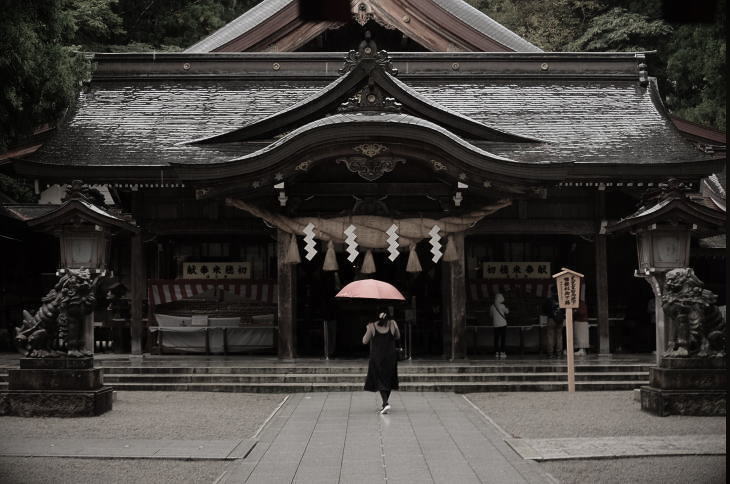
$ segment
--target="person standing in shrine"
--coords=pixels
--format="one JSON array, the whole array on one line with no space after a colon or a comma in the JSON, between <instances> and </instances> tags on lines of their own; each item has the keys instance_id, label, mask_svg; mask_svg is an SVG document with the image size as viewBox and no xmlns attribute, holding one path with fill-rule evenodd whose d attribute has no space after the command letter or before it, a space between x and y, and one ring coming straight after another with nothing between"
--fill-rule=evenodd
<instances>
[{"instance_id":1,"label":"person standing in shrine","mask_svg":"<svg viewBox=\"0 0 730 484\"><path fill-rule=\"evenodd\" d=\"M364 391L379 392L382 399L382 406L380 413L384 415L390 412L389 396L392 390L397 390L399 387L397 365L397 357L395 341L401 338L398 326L394 320L390 318L386 309L380 309L377 321L368 323L366 327L366 332L362 340L363 344L370 344L370 355L367 375L364 387Z\"/></svg>"},{"instance_id":2,"label":"person standing in shrine","mask_svg":"<svg viewBox=\"0 0 730 484\"><path fill-rule=\"evenodd\" d=\"M490 313L494 328L494 333L495 357L504 359L507 356L505 350L506 331L507 323L506 315L510 312L504 303L504 296L497 292L493 303L490 308Z\"/></svg>"},{"instance_id":3,"label":"person standing in shrine","mask_svg":"<svg viewBox=\"0 0 730 484\"><path fill-rule=\"evenodd\" d=\"M557 358L563 354L563 329L565 317L565 311L560 308L556 288L553 287L549 295L545 300L543 304L542 311L543 315L547 317L547 333L546 337L547 347L547 354L549 358Z\"/></svg>"}]
</instances>

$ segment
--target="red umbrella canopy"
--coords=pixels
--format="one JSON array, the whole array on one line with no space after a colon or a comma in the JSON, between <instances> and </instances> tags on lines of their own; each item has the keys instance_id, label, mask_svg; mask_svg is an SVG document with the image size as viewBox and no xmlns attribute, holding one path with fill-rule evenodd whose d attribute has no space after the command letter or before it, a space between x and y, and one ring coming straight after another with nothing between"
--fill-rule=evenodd
<instances>
[{"instance_id":1,"label":"red umbrella canopy","mask_svg":"<svg viewBox=\"0 0 730 484\"><path fill-rule=\"evenodd\" d=\"M347 285L337 293L336 298L356 298L386 300L398 300L405 301L404 296L395 287L388 283L373 279L365 279L363 280L355 281Z\"/></svg>"}]
</instances>

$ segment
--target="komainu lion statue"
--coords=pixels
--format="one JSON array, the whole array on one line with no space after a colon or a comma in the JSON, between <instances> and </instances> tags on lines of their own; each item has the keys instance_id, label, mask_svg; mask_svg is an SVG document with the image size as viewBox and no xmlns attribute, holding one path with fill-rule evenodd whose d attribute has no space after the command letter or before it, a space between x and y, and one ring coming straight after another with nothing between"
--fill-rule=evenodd
<instances>
[{"instance_id":1,"label":"komainu lion statue","mask_svg":"<svg viewBox=\"0 0 730 484\"><path fill-rule=\"evenodd\" d=\"M84 328L86 316L91 312L96 301L95 292L99 278L82 268L77 270L67 270L54 287L42 300L41 307L33 314L23 310L23 320L20 327L16 327L15 342L27 357L39 358L52 357L85 357L93 354L84 347Z\"/></svg>"},{"instance_id":2,"label":"komainu lion statue","mask_svg":"<svg viewBox=\"0 0 730 484\"><path fill-rule=\"evenodd\" d=\"M671 338L664 356L673 357L725 357L726 353L725 318L715 304L717 297L714 293L703 288L703 284L690 268L680 268L669 271L666 276L662 304L667 320L671 326Z\"/></svg>"}]
</instances>

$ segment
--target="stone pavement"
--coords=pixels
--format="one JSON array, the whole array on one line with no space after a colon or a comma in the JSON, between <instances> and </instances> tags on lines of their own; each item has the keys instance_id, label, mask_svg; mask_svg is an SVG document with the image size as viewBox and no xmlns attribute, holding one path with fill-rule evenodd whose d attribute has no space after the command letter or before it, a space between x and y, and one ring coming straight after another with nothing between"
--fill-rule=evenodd
<instances>
[{"instance_id":1,"label":"stone pavement","mask_svg":"<svg viewBox=\"0 0 730 484\"><path fill-rule=\"evenodd\" d=\"M584 459L628 457L694 455L726 455L726 435L712 434L713 435L651 436L569 438L541 439L506 439L507 443L524 458L540 461L549 460Z\"/></svg>"},{"instance_id":2,"label":"stone pavement","mask_svg":"<svg viewBox=\"0 0 730 484\"><path fill-rule=\"evenodd\" d=\"M480 412L461 396L451 393L395 393L391 396L392 412L385 416L378 415L379 395L361 392L293 394L258 435L258 443L245 459L229 464L218 483L274 483L289 482L312 483L482 483L539 483L554 482L535 462L524 460L504 442L504 434L484 419Z\"/></svg>"}]
</instances>

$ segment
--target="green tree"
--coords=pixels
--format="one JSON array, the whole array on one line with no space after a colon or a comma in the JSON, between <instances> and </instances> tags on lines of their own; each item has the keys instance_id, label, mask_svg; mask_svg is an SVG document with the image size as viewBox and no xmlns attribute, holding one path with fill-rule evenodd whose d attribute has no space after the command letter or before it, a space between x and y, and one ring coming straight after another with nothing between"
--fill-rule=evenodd
<instances>
[{"instance_id":1,"label":"green tree","mask_svg":"<svg viewBox=\"0 0 730 484\"><path fill-rule=\"evenodd\" d=\"M28 137L38 127L47 123L53 123L68 108L75 98L80 83L89 73L89 62L78 52L77 41L90 38L102 39L120 31L121 19L110 9L115 0L58 0L26 1L0 0L0 8L3 13L0 17L0 70L2 81L0 85L0 152Z\"/></svg>"},{"instance_id":2,"label":"green tree","mask_svg":"<svg viewBox=\"0 0 730 484\"><path fill-rule=\"evenodd\" d=\"M672 28L662 20L658 19L653 20L642 14L631 12L623 8L617 7L593 18L584 33L574 41L568 44L568 50L579 51L646 51L656 49L662 40L672 33Z\"/></svg>"}]
</instances>

